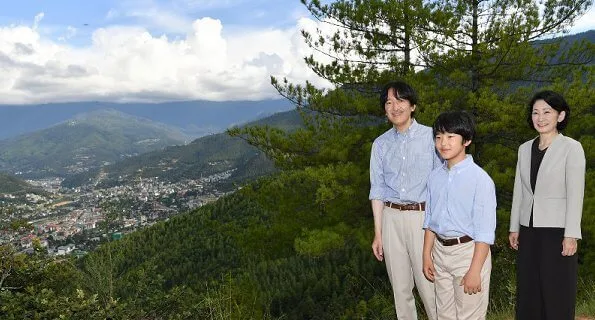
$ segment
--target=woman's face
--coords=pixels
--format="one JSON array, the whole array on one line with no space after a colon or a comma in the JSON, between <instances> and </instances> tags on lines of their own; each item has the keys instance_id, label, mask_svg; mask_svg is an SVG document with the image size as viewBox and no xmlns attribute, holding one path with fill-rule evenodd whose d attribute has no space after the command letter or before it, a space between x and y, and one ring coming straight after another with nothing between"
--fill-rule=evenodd
<instances>
[{"instance_id":1,"label":"woman's face","mask_svg":"<svg viewBox=\"0 0 595 320\"><path fill-rule=\"evenodd\" d=\"M546 103L544 100L538 100L533 104L532 115L532 119L533 125L537 132L541 134L554 133L558 133L557 126L558 122L562 122L565 116L565 111L559 112Z\"/></svg>"}]
</instances>

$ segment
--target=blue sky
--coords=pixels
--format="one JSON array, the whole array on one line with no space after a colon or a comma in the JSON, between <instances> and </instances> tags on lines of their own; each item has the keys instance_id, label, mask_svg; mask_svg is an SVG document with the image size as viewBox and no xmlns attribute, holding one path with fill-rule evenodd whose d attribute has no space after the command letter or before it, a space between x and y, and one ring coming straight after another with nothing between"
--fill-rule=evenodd
<instances>
[{"instance_id":1,"label":"blue sky","mask_svg":"<svg viewBox=\"0 0 595 320\"><path fill-rule=\"evenodd\" d=\"M173 36L182 35L191 30L191 22L197 18L208 17L220 20L230 32L243 29L270 28L288 28L296 25L296 18L308 16L308 12L298 0L130 0L93 0L89 1L69 0L24 0L19 1L5 1L0 12L0 25L23 24L33 24L36 15L43 13L43 26L42 31L47 36L56 40L69 34L69 27L77 29L76 35L70 37L68 42L77 45L86 45L90 41L89 36L95 29L114 25L127 26L142 26L152 33Z\"/></svg>"},{"instance_id":2,"label":"blue sky","mask_svg":"<svg viewBox=\"0 0 595 320\"><path fill-rule=\"evenodd\" d=\"M0 104L42 103L60 101L101 100L112 101L152 101L200 99L211 100L260 100L280 97L270 84L270 75L300 83L308 81L319 87L329 87L329 83L314 75L303 62L303 57L311 54L312 50L305 45L300 34L301 29L313 31L317 28L328 29L328 25L313 19L299 0L17 0L3 1L0 18ZM570 29L574 33L595 29L595 6Z\"/></svg>"}]
</instances>

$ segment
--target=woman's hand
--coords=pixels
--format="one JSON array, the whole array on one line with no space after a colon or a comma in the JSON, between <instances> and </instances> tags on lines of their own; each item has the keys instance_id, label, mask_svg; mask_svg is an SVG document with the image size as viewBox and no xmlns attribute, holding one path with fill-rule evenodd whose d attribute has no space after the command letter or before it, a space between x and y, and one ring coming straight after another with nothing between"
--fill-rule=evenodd
<instances>
[{"instance_id":1,"label":"woman's hand","mask_svg":"<svg viewBox=\"0 0 595 320\"><path fill-rule=\"evenodd\" d=\"M576 238L564 237L562 244L563 249L562 251L562 255L565 256L570 256L574 255L577 251L578 246Z\"/></svg>"},{"instance_id":2,"label":"woman's hand","mask_svg":"<svg viewBox=\"0 0 595 320\"><path fill-rule=\"evenodd\" d=\"M519 233L517 232L510 232L509 237L509 241L511 248L515 249L513 250L518 250L519 240L518 242Z\"/></svg>"}]
</instances>

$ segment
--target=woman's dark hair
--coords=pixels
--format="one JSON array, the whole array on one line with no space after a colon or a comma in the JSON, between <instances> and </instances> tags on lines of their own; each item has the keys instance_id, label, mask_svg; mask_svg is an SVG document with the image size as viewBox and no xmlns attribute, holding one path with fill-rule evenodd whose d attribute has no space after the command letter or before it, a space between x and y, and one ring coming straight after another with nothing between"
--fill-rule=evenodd
<instances>
[{"instance_id":1,"label":"woman's dark hair","mask_svg":"<svg viewBox=\"0 0 595 320\"><path fill-rule=\"evenodd\" d=\"M412 106L417 104L418 99L415 90L411 86L404 82L400 81L394 81L386 84L381 91L380 100L382 110L384 110L386 101L387 101L390 89L393 89L396 97L401 99L408 100Z\"/></svg>"},{"instance_id":2,"label":"woman's dark hair","mask_svg":"<svg viewBox=\"0 0 595 320\"><path fill-rule=\"evenodd\" d=\"M569 106L563 97L559 94L553 91L549 90L545 90L539 92L535 94L528 104L527 113L527 121L531 129L534 129L534 125L532 119L533 105L539 100L544 100L545 102L559 113L563 111L565 112L565 116L563 120L557 123L557 129L562 130L566 127L570 117L570 110Z\"/></svg>"},{"instance_id":3,"label":"woman's dark hair","mask_svg":"<svg viewBox=\"0 0 595 320\"><path fill-rule=\"evenodd\" d=\"M468 112L462 111L451 111L447 112L444 112L439 115L435 121L433 125L433 133L435 137L439 133L453 133L461 135L463 139L463 143L474 139L475 133L475 122L472 117Z\"/></svg>"}]
</instances>

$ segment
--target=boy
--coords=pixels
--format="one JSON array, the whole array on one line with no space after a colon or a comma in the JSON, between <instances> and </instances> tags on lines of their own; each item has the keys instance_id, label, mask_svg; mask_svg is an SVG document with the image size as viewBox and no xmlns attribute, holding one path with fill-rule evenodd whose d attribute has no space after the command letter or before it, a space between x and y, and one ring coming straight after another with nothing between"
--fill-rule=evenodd
<instances>
[{"instance_id":1,"label":"boy","mask_svg":"<svg viewBox=\"0 0 595 320\"><path fill-rule=\"evenodd\" d=\"M425 276L435 283L438 319L485 319L488 305L491 264L490 245L494 243L496 220L496 200L494 183L485 171L473 162L473 158L466 154L466 148L471 142L475 133L474 121L468 113L460 111L441 113L433 125L436 148L446 162L443 166L433 170L428 179L428 194L424 225L423 271Z\"/></svg>"}]
</instances>

